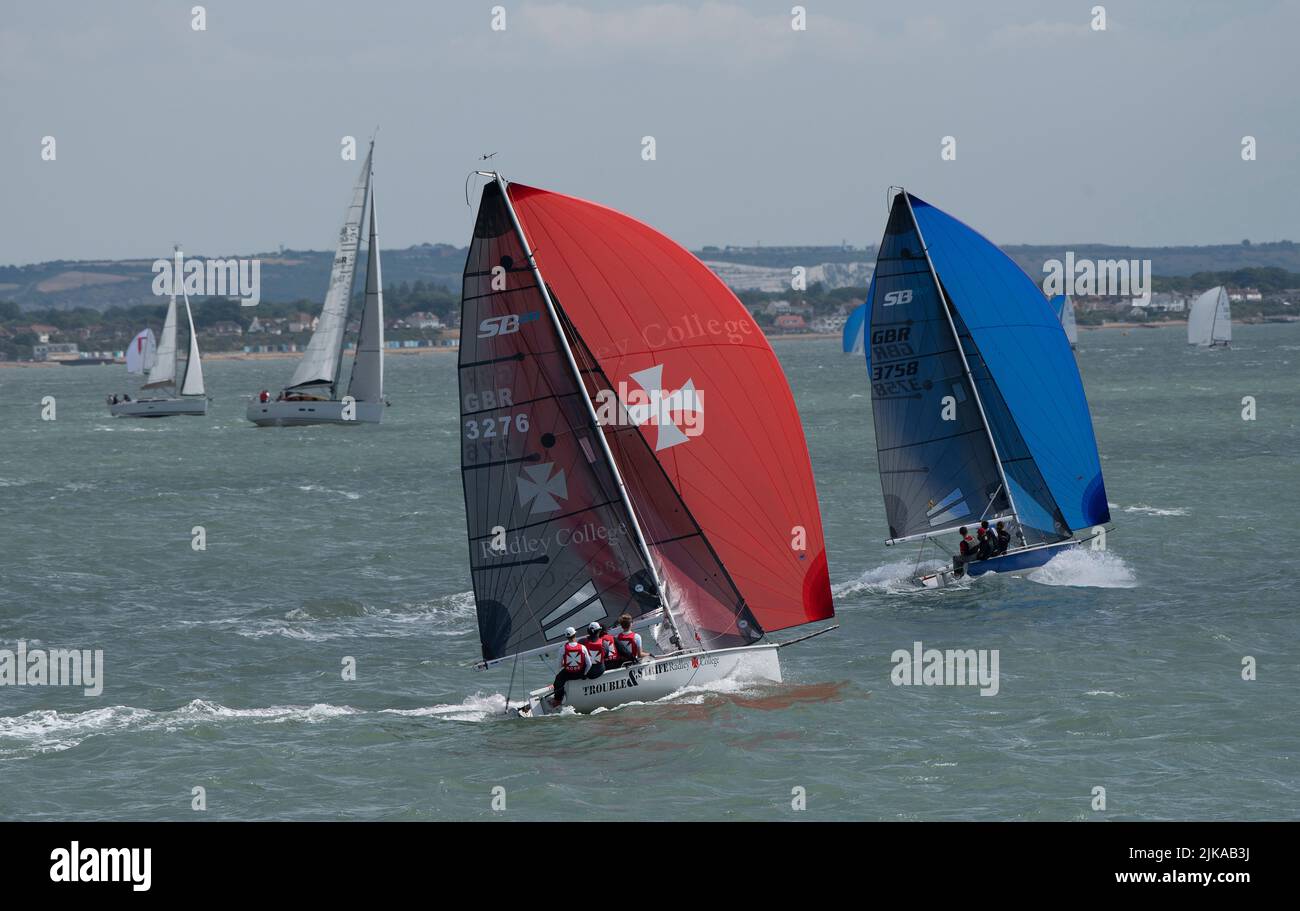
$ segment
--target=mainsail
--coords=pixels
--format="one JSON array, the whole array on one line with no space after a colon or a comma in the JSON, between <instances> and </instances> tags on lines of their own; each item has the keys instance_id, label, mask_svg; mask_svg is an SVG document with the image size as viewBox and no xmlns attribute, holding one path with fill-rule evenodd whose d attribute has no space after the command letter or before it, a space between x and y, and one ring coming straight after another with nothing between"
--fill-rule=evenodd
<instances>
[{"instance_id":1,"label":"mainsail","mask_svg":"<svg viewBox=\"0 0 1300 911\"><path fill-rule=\"evenodd\" d=\"M145 328L133 338L126 351L126 360L127 372L131 374L143 374L151 370L154 365L156 354L156 347L155 338L151 329Z\"/></svg>"},{"instance_id":2,"label":"mainsail","mask_svg":"<svg viewBox=\"0 0 1300 911\"><path fill-rule=\"evenodd\" d=\"M182 395L190 395L201 396L205 394L205 389L200 354L190 305L187 293L183 292L185 296L184 300L189 332L189 346L185 372L180 391Z\"/></svg>"},{"instance_id":3,"label":"mainsail","mask_svg":"<svg viewBox=\"0 0 1300 911\"><path fill-rule=\"evenodd\" d=\"M1076 347L1078 334L1074 306L1071 299L1065 295L1057 295L1051 299L1051 304L1064 331L1072 349Z\"/></svg>"},{"instance_id":4,"label":"mainsail","mask_svg":"<svg viewBox=\"0 0 1300 911\"><path fill-rule=\"evenodd\" d=\"M369 229L365 297L348 393L357 401L383 401L383 358L384 338L382 284L375 201L372 186L369 207Z\"/></svg>"},{"instance_id":5,"label":"mainsail","mask_svg":"<svg viewBox=\"0 0 1300 911\"><path fill-rule=\"evenodd\" d=\"M337 381L349 305L352 296L361 231L371 174L372 142L357 180L341 229L331 272L330 283L316 328L287 388L294 389L316 386L329 386L332 398Z\"/></svg>"},{"instance_id":6,"label":"mainsail","mask_svg":"<svg viewBox=\"0 0 1300 911\"><path fill-rule=\"evenodd\" d=\"M162 332L156 349L154 363L142 388L149 389L175 384L177 353L177 307L174 295L169 302Z\"/></svg>"},{"instance_id":7,"label":"mainsail","mask_svg":"<svg viewBox=\"0 0 1300 911\"><path fill-rule=\"evenodd\" d=\"M1230 303L1225 287L1219 286L1202 293L1193 304L1188 321L1188 344L1205 347L1228 344L1231 339L1231 322Z\"/></svg>"},{"instance_id":8,"label":"mainsail","mask_svg":"<svg viewBox=\"0 0 1300 911\"><path fill-rule=\"evenodd\" d=\"M1110 520L1091 420L1078 371L1060 322L1030 278L986 238L920 199L901 191L894 199L876 273L867 357L873 386L873 407L886 507L892 539L935 534L978 519L1012 514L1029 542L1061 540L1075 531Z\"/></svg>"},{"instance_id":9,"label":"mainsail","mask_svg":"<svg viewBox=\"0 0 1300 911\"><path fill-rule=\"evenodd\" d=\"M608 624L625 611L637 618L661 607L652 571L636 538L633 520L621 498L616 477L603 456L587 403L525 252L498 183L485 185L464 272L459 377L461 412L461 459L472 574L484 661L541 649L562 639L566 626L582 627L595 619Z\"/></svg>"},{"instance_id":10,"label":"mainsail","mask_svg":"<svg viewBox=\"0 0 1300 911\"><path fill-rule=\"evenodd\" d=\"M833 611L818 502L803 431L788 384L771 347L741 302L704 264L663 234L621 213L588 201L511 183L508 194L554 300L581 345L588 391L618 417L602 424L674 607L681 603L683 617L707 645L728 644L746 637L830 617Z\"/></svg>"}]
</instances>

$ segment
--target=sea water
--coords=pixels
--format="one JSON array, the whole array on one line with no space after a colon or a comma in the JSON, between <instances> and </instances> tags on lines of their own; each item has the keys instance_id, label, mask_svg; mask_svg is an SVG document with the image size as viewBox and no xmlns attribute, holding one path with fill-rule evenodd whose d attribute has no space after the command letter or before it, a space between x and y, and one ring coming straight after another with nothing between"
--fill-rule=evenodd
<instances>
[{"instance_id":1,"label":"sea water","mask_svg":"<svg viewBox=\"0 0 1300 911\"><path fill-rule=\"evenodd\" d=\"M534 659L482 673L467 666L478 654L458 459L455 356L448 354L388 358L389 408L380 427L256 429L244 420L245 396L285 381L292 362L211 360L204 367L213 402L206 418L110 419L103 396L131 388L121 367L0 368L0 648L103 650L102 694L72 686L0 685L0 817L7 819L600 819L1043 819L1294 818L1300 814L1300 643L1294 557L1300 502L1300 325L1236 326L1231 351L1188 349L1182 329L1081 332L1077 355L1094 416L1113 519L1106 554L1066 553L1027 578L984 577L937 592L910 592L916 548L887 548L864 363L831 340L776 341L804 420L818 484L840 630L782 651L783 686L731 681L596 715L517 719L505 710L554 674ZM996 696L969 685L894 685L895 654L916 647L998 655ZM55 401L55 420L41 420L45 396Z\"/></svg>"}]
</instances>

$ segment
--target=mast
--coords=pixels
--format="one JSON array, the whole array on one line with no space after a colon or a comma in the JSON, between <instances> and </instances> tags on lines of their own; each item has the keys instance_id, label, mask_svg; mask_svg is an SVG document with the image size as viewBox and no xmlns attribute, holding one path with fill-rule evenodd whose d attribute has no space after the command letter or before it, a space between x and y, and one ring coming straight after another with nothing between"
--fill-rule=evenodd
<instances>
[{"instance_id":1,"label":"mast","mask_svg":"<svg viewBox=\"0 0 1300 911\"><path fill-rule=\"evenodd\" d=\"M559 318L558 311L539 269L527 238L509 196L507 181L497 172L480 172L496 181L527 260L544 301L573 377L581 394L581 398L607 464L615 480L620 498L630 518L638 546L654 580L662 609L669 626L672 644L680 649L681 643L676 622L668 602L668 594L643 532L622 475L598 419L584 380Z\"/></svg>"},{"instance_id":2,"label":"mast","mask_svg":"<svg viewBox=\"0 0 1300 911\"><path fill-rule=\"evenodd\" d=\"M962 365L980 414L981 419L997 465L1003 488L1006 492L1018 533L1023 544L1024 539L1018 512L1007 478L1000 454L989 423L977 385L973 378L962 341L956 329L950 310L946 295L935 270L924 236L918 223L906 190L899 188L918 236L945 316L955 341Z\"/></svg>"}]
</instances>

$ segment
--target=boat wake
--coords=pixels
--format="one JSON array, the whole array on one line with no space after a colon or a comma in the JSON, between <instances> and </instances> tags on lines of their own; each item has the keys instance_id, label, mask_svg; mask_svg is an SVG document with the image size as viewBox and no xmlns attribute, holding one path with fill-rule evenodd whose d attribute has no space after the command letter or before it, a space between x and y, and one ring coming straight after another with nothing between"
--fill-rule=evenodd
<instances>
[{"instance_id":1,"label":"boat wake","mask_svg":"<svg viewBox=\"0 0 1300 911\"><path fill-rule=\"evenodd\" d=\"M1045 565L1035 570L1026 577L1030 580L1043 585L1106 588L1133 588L1138 586L1134 572L1122 558L1113 553L1105 551L1094 551L1082 548L1073 548L1060 553Z\"/></svg>"},{"instance_id":2,"label":"boat wake","mask_svg":"<svg viewBox=\"0 0 1300 911\"><path fill-rule=\"evenodd\" d=\"M910 594L922 590L915 580L916 575L948 565L944 560L924 560L918 564L914 559L889 563L866 571L856 580L832 586L832 596L838 599L864 593L883 594ZM963 579L948 585L947 589L962 588L970 585L970 579Z\"/></svg>"},{"instance_id":3,"label":"boat wake","mask_svg":"<svg viewBox=\"0 0 1300 911\"><path fill-rule=\"evenodd\" d=\"M479 722L491 720L495 718L514 717L512 713L507 712L506 697L499 693L486 694L479 692L465 698L460 704L443 704L412 709L384 709L381 713L399 716L465 722ZM526 703L512 701L508 708L518 708Z\"/></svg>"}]
</instances>

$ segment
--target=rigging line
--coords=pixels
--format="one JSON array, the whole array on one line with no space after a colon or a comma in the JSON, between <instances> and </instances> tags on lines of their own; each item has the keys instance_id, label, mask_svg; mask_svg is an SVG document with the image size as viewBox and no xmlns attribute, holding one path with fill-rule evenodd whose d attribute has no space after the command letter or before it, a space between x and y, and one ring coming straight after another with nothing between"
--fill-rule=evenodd
<instances>
[{"instance_id":1,"label":"rigging line","mask_svg":"<svg viewBox=\"0 0 1300 911\"><path fill-rule=\"evenodd\" d=\"M516 651L512 665L512 670L505 701L505 705L503 713L508 715L510 710L510 698L512 694L514 681L519 659L519 652Z\"/></svg>"}]
</instances>

